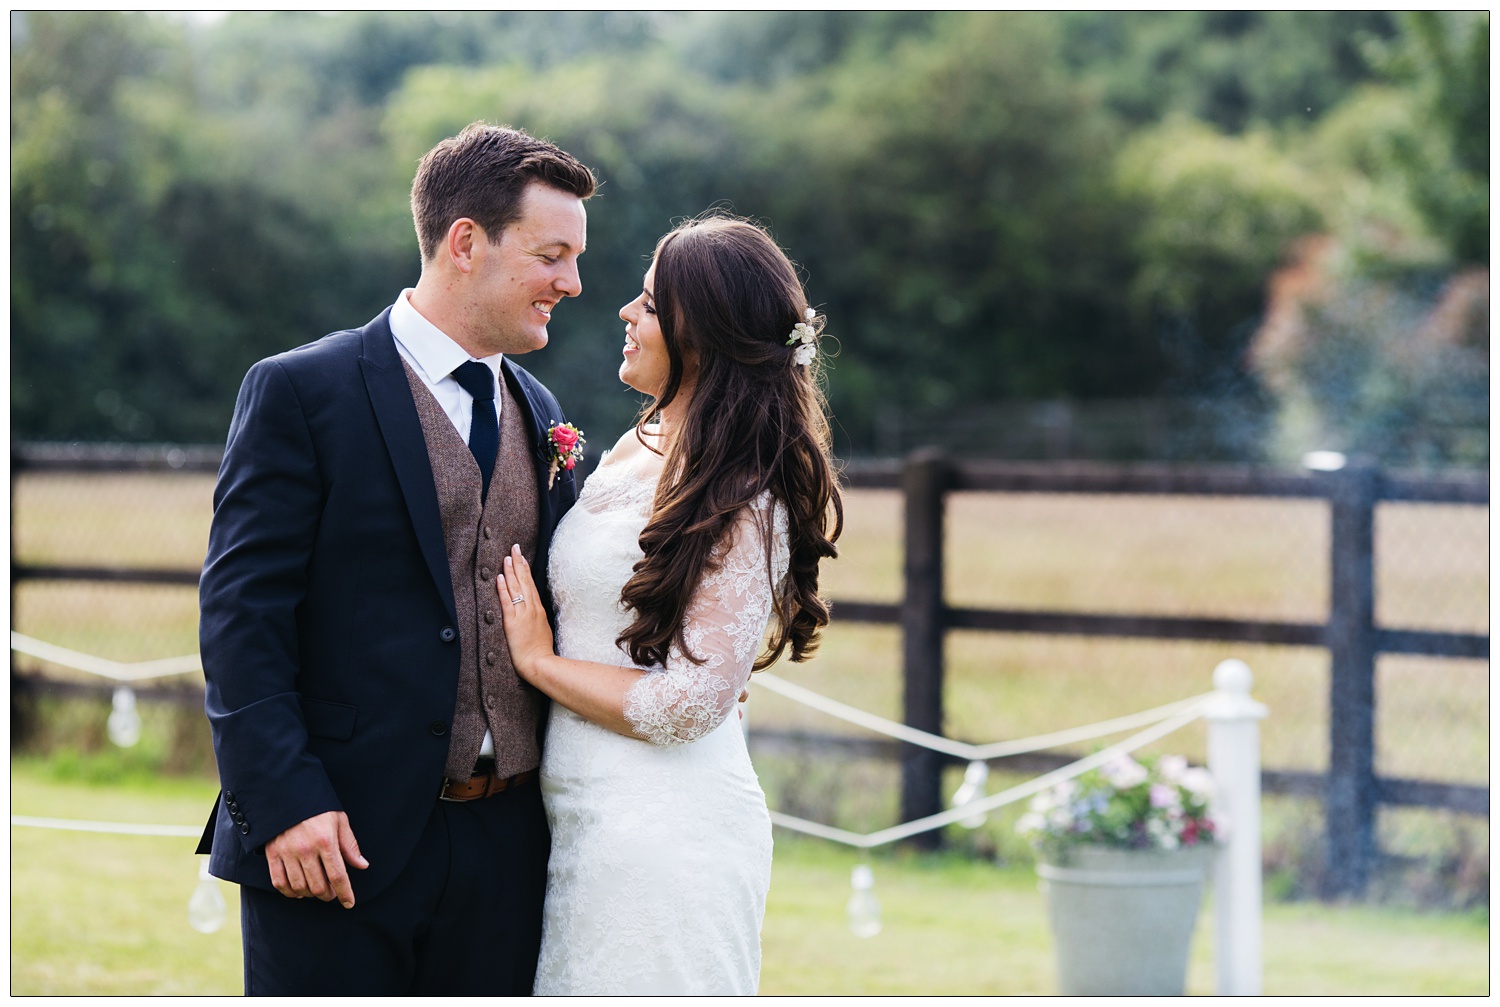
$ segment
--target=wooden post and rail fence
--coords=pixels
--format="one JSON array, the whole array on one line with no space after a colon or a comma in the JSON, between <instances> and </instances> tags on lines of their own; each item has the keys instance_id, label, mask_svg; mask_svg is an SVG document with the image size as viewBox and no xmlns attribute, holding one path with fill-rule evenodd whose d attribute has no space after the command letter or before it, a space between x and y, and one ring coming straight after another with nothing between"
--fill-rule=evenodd
<instances>
[{"instance_id":1,"label":"wooden post and rail fence","mask_svg":"<svg viewBox=\"0 0 1500 1007\"><path fill-rule=\"evenodd\" d=\"M851 463L843 474L848 488L898 490L904 497L903 599L896 604L833 600L836 621L900 625L902 631L904 721L934 735L943 732L944 636L952 629L1051 635L1233 642L1325 647L1330 656L1328 773L1266 770L1261 780L1264 791L1318 797L1325 804L1328 895L1357 894L1365 888L1375 856L1375 812L1378 804L1417 806L1488 815L1488 788L1375 775L1375 662L1380 653L1488 660L1489 635L1385 628L1375 625L1374 512L1383 501L1489 505L1488 479L1482 474L1405 475L1355 463L1332 473L1302 473L1248 466L1136 465L954 461L929 448L901 460ZM945 604L943 562L946 496L954 492L1151 495L1323 499L1330 505L1330 612L1326 623L962 608ZM13 448L11 472L216 471L221 452L210 448L21 445ZM901 758L901 816L906 822L942 811L941 773L951 758L915 746L863 743L870 752ZM199 570L12 564L12 589L24 580L75 580L197 585ZM1045 768L1073 760L1074 755L1020 757L1027 767ZM939 834L928 833L915 841L937 843ZM13 689L24 686L13 672Z\"/></svg>"}]
</instances>

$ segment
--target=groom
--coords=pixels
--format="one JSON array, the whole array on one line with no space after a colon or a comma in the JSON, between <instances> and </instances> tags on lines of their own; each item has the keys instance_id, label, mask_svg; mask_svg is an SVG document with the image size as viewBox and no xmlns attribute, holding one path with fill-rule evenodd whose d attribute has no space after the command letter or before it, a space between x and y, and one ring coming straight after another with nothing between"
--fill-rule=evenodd
<instances>
[{"instance_id":1,"label":"groom","mask_svg":"<svg viewBox=\"0 0 1500 1007\"><path fill-rule=\"evenodd\" d=\"M552 309L581 290L577 262L586 242L585 201L597 184L589 169L562 150L519 131L475 123L424 155L410 197L422 258L421 278L373 321L262 361L250 370L239 394L215 494L215 513L200 589L200 642L221 791L201 844L215 875L241 885L246 994L529 994L538 953L549 838L536 781L545 700L511 669L495 586L502 558L513 542L543 571L554 526L577 497L571 470L549 479L548 428L565 420L555 397L510 358L546 346Z\"/></svg>"}]
</instances>

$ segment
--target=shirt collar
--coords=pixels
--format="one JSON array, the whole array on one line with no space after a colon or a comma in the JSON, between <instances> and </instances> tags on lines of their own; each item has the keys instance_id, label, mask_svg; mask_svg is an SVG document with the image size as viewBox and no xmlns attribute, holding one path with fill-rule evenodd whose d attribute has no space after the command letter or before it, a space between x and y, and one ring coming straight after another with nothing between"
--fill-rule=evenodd
<instances>
[{"instance_id":1,"label":"shirt collar","mask_svg":"<svg viewBox=\"0 0 1500 1007\"><path fill-rule=\"evenodd\" d=\"M420 314L409 301L413 288L407 288L401 292L391 310L389 321L393 336L408 352L430 386L450 376L453 370L468 360L477 359L495 372L498 382L503 353L475 359L450 337Z\"/></svg>"}]
</instances>

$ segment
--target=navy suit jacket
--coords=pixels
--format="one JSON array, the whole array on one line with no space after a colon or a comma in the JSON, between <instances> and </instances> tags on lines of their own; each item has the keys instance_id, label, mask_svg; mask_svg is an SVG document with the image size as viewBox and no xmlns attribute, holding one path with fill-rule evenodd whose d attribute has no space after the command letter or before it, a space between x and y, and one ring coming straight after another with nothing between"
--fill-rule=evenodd
<instances>
[{"instance_id":1,"label":"navy suit jacket","mask_svg":"<svg viewBox=\"0 0 1500 1007\"><path fill-rule=\"evenodd\" d=\"M214 516L200 588L200 645L206 682L206 701L222 789L200 844L214 875L244 885L271 888L263 846L285 829L325 811L343 810L370 867L350 872L358 897L377 895L403 868L431 813L443 777L460 665L458 629L434 479L407 377L389 327L387 311L360 329L347 330L259 362L248 372L238 398L214 497ZM549 491L545 431L565 419L552 393L506 357L501 370L529 429L540 500L536 570L545 571L553 529L577 496L574 472L562 470ZM542 600L551 611L544 577L539 577Z\"/></svg>"}]
</instances>

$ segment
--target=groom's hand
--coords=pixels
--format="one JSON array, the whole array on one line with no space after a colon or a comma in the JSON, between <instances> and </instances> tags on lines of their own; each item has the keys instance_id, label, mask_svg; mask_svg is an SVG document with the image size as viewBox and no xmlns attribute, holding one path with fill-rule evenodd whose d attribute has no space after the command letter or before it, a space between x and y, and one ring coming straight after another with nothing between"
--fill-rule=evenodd
<instances>
[{"instance_id":1,"label":"groom's hand","mask_svg":"<svg viewBox=\"0 0 1500 1007\"><path fill-rule=\"evenodd\" d=\"M265 851L273 885L278 892L290 898L314 897L326 902L336 899L346 908L352 908L355 901L347 865L364 870L369 864L361 854L345 813L330 811L306 820L280 834L266 846Z\"/></svg>"}]
</instances>

